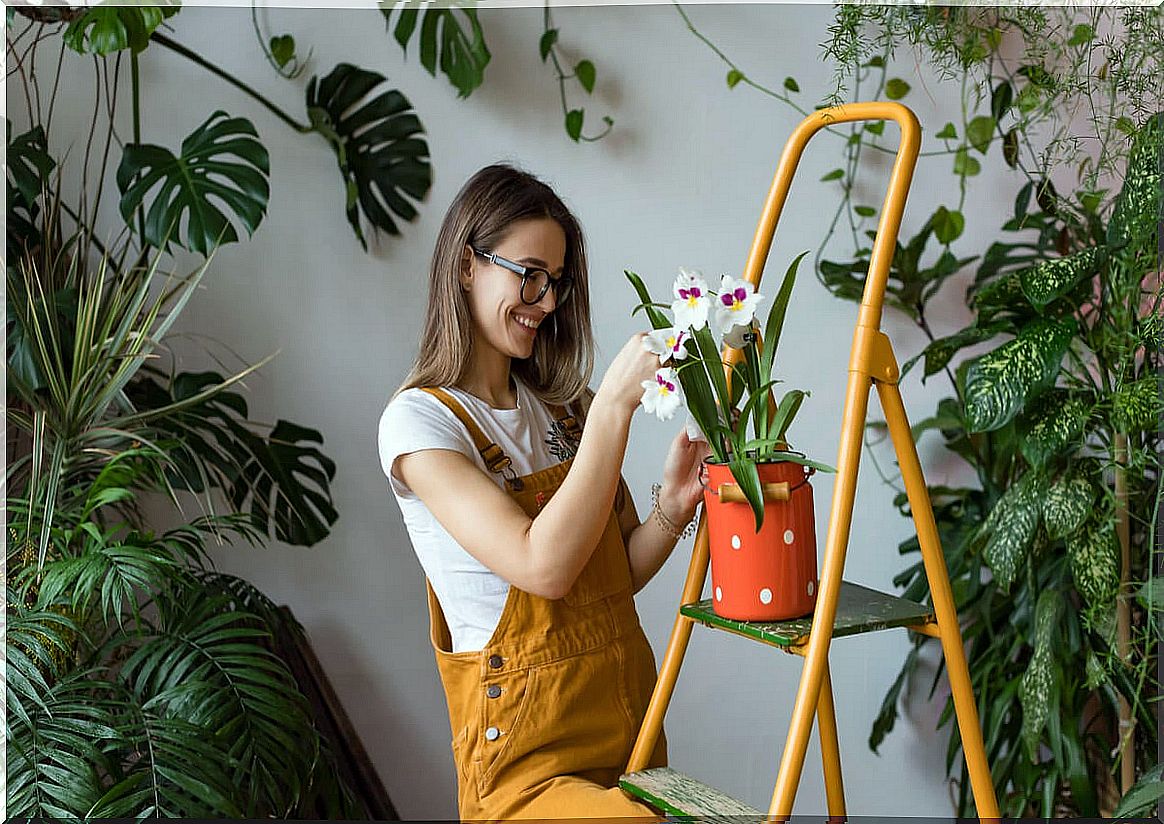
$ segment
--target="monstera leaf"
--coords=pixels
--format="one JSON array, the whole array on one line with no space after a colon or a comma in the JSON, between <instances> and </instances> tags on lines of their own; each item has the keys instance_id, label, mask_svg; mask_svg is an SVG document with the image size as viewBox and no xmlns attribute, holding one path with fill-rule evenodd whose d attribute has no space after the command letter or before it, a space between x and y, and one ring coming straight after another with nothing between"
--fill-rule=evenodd
<instances>
[{"instance_id":1,"label":"monstera leaf","mask_svg":"<svg viewBox=\"0 0 1164 824\"><path fill-rule=\"evenodd\" d=\"M375 229L382 229L393 235L400 233L390 212L407 221L413 220L418 213L404 195L418 201L423 199L432 185L427 143L419 136L424 131L408 100L399 91L391 90L369 97L386 78L382 75L343 62L322 80L312 77L307 90L307 109L313 128L327 138L335 151L346 189L346 211L349 222L365 250L367 245L360 223L360 209Z\"/></svg>"},{"instance_id":2,"label":"monstera leaf","mask_svg":"<svg viewBox=\"0 0 1164 824\"><path fill-rule=\"evenodd\" d=\"M11 134L11 121L6 121L7 157L7 245L9 258L14 260L22 249L34 247L39 241L40 233L36 224L40 209L38 202L49 175L57 164L48 153L45 134L42 127L38 126L12 139Z\"/></svg>"},{"instance_id":3,"label":"monstera leaf","mask_svg":"<svg viewBox=\"0 0 1164 824\"><path fill-rule=\"evenodd\" d=\"M281 420L265 438L247 426L247 405L244 396L226 389L169 414L150 420L157 438L164 438L175 444L169 452L176 468L173 485L199 493L213 486L224 490L236 512L249 510L255 528L288 544L310 546L325 538L338 516L331 502L330 483L336 471L335 464L314 445L323 443L319 432ZM138 409L156 409L193 398L224 381L216 372L178 373L167 387L145 375L127 387L131 398Z\"/></svg>"},{"instance_id":4,"label":"monstera leaf","mask_svg":"<svg viewBox=\"0 0 1164 824\"><path fill-rule=\"evenodd\" d=\"M149 192L159 187L146 216L144 228L146 242L156 247L165 246L167 252L171 239L190 250L206 256L217 243L238 241L238 235L229 217L213 200L223 201L249 233L253 234L265 214L269 195L268 174L268 155L250 121L244 118L232 118L220 110L215 112L196 130L183 140L180 155L176 156L164 147L146 144L131 144L126 147L117 172L117 182L122 195L119 208L123 217L129 224ZM179 231L183 214L187 215L185 233Z\"/></svg>"},{"instance_id":5,"label":"monstera leaf","mask_svg":"<svg viewBox=\"0 0 1164 824\"><path fill-rule=\"evenodd\" d=\"M416 0L406 0L393 4L381 2L381 10L387 26L391 27L393 14L397 9L394 37L406 53L408 43L420 24L420 61L431 75L435 76L438 56L441 70L458 90L458 97L465 98L483 82L484 69L491 59L474 7L459 9L468 23L472 36L465 34L453 7L443 8L431 7Z\"/></svg>"},{"instance_id":6,"label":"monstera leaf","mask_svg":"<svg viewBox=\"0 0 1164 824\"><path fill-rule=\"evenodd\" d=\"M65 32L64 41L68 47L82 54L91 54L102 56L129 48L136 54L148 46L151 33L166 19L178 13L180 5L172 0L151 5L99 6L89 9L71 22Z\"/></svg>"}]
</instances>

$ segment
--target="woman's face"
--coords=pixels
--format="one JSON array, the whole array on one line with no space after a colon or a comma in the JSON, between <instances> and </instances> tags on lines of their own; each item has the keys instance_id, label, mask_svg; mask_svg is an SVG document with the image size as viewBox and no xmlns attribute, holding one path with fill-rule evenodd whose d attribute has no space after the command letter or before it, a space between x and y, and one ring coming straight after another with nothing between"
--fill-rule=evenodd
<instances>
[{"instance_id":1,"label":"woman's face","mask_svg":"<svg viewBox=\"0 0 1164 824\"><path fill-rule=\"evenodd\" d=\"M476 344L489 346L509 358L525 359L531 356L536 335L549 333L541 326L556 307L555 289L549 288L535 305L524 304L521 298L522 277L510 270L488 260L466 247L465 253L471 260L469 275L462 273L462 280L474 325ZM546 269L555 278L562 275L566 250L565 232L554 219L543 217L514 222L496 247L480 249L521 265Z\"/></svg>"}]
</instances>

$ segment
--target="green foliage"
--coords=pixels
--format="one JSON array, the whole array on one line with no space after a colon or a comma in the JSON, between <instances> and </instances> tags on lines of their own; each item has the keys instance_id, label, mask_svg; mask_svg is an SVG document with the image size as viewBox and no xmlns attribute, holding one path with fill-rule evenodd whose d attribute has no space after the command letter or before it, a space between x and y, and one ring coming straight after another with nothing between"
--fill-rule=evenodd
<instances>
[{"instance_id":1,"label":"green foliage","mask_svg":"<svg viewBox=\"0 0 1164 824\"><path fill-rule=\"evenodd\" d=\"M419 34L419 46L421 65L434 77L438 66L457 90L460 98L468 97L484 81L484 71L491 58L475 7L431 7L416 0L399 0L393 3L383 2L379 5L387 27L393 30L393 36L405 52L414 35ZM462 23L467 24L468 34ZM393 14L396 21L393 28Z\"/></svg>"},{"instance_id":2,"label":"green foliage","mask_svg":"<svg viewBox=\"0 0 1164 824\"><path fill-rule=\"evenodd\" d=\"M421 136L423 128L406 97L397 90L375 91L386 81L382 75L343 62L323 79L312 77L306 91L306 106L313 128L325 137L335 152L346 192L346 212L349 223L363 246L367 244L361 225L361 214L375 228L397 236L400 232L392 215L411 222L418 213L408 198L418 201L425 197L431 185L432 175L427 143Z\"/></svg>"},{"instance_id":3,"label":"green foliage","mask_svg":"<svg viewBox=\"0 0 1164 824\"><path fill-rule=\"evenodd\" d=\"M127 49L136 54L144 50L149 44L150 35L167 19L177 14L180 9L180 5L172 0L154 5L111 6L103 5L87 9L69 23L63 35L65 44L78 53L103 56Z\"/></svg>"},{"instance_id":4,"label":"green foliage","mask_svg":"<svg viewBox=\"0 0 1164 824\"><path fill-rule=\"evenodd\" d=\"M205 256L220 242L236 242L238 236L227 215L215 202L224 202L252 236L265 214L269 195L269 166L268 155L251 123L244 118L230 118L224 111L216 111L182 142L180 154L176 156L163 147L147 144L126 145L117 173L117 183L121 192L120 211L127 223L132 223L133 215L143 208L147 193L159 187L145 218L145 243L168 250L167 239L185 237L184 247ZM184 216L186 220L184 231L181 225Z\"/></svg>"},{"instance_id":5,"label":"green foliage","mask_svg":"<svg viewBox=\"0 0 1164 824\"><path fill-rule=\"evenodd\" d=\"M32 239L8 267L7 412L13 438L5 477L8 532L5 653L8 661L6 730L8 810L20 817L126 817L282 818L325 811L342 818L357 812L293 676L274 650L272 634L299 633L249 583L215 574L205 546L210 538L260 543L270 536L305 545L325 537L336 518L329 491L336 467L318 448L319 433L282 420L267 436L247 419L246 403L230 389L257 366L232 375L174 373L155 364L165 355L166 336L208 268L209 258L188 275L168 276L160 270L161 252L126 265L128 247L113 251L96 243L87 224L65 231L61 216L83 211L64 207L43 176L32 191L43 206ZM162 533L152 528L141 506L143 495L162 493L178 506L180 492L193 493L204 512Z\"/></svg>"}]
</instances>

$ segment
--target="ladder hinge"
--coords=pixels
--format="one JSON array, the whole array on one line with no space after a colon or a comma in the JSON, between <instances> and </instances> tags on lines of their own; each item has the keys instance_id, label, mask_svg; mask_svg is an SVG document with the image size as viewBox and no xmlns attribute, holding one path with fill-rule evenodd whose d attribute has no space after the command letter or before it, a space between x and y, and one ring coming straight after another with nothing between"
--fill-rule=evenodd
<instances>
[{"instance_id":1,"label":"ladder hinge","mask_svg":"<svg viewBox=\"0 0 1164 824\"><path fill-rule=\"evenodd\" d=\"M852 354L849 370L859 372L878 382L896 384L900 376L899 368L888 336L882 331L869 327L858 325L855 330Z\"/></svg>"}]
</instances>

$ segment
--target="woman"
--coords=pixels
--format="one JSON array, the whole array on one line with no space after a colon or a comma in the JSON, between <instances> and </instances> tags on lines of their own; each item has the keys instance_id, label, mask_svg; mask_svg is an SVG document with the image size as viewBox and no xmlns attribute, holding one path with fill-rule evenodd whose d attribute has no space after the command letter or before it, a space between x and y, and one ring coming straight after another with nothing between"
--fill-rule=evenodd
<instances>
[{"instance_id":1,"label":"woman","mask_svg":"<svg viewBox=\"0 0 1164 824\"><path fill-rule=\"evenodd\" d=\"M617 787L657 678L654 658L632 600L663 564L701 497L698 469L706 448L680 431L669 451L651 517L641 524L620 476L631 418L658 363L637 334L622 347L594 394L586 389L593 363L585 248L579 223L550 188L533 176L502 164L481 169L463 186L442 222L431 267L429 306L416 364L380 419L379 454L427 579L431 638L449 709L461 818L636 817L664 820ZM666 740L661 734L649 766L666 765Z\"/></svg>"}]
</instances>

